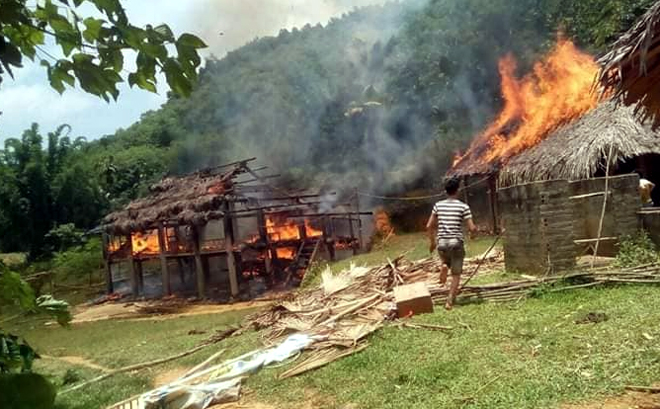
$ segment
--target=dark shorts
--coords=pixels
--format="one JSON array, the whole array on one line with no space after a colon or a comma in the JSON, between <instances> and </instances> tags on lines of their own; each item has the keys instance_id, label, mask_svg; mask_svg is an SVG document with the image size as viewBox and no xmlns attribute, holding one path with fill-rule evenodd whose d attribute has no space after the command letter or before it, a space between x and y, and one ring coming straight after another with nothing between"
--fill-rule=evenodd
<instances>
[{"instance_id":1,"label":"dark shorts","mask_svg":"<svg viewBox=\"0 0 660 409\"><path fill-rule=\"evenodd\" d=\"M464 258L465 258L465 250L462 242L460 245L452 247L446 248L438 248L438 252L441 259L450 269L452 275L456 276L462 274Z\"/></svg>"}]
</instances>

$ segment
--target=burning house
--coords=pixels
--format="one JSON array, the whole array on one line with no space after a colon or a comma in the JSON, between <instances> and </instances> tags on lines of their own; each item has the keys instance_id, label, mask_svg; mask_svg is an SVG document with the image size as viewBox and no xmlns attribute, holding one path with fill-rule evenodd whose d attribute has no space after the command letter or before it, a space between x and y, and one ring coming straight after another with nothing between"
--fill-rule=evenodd
<instances>
[{"instance_id":1,"label":"burning house","mask_svg":"<svg viewBox=\"0 0 660 409\"><path fill-rule=\"evenodd\" d=\"M106 265L107 292L111 293L126 285L133 296L164 296L172 294L195 294L200 298L230 298L268 288L294 285L302 279L308 267L316 260L322 257L333 259L347 252L354 253L362 247L362 219L371 213L359 212L359 202L331 206L317 194L291 193L271 186L268 182L269 176L259 175L260 170L249 167L252 159L197 172L180 177L169 177L150 187L150 194L105 217L103 227L104 257Z\"/></svg>"},{"instance_id":2,"label":"burning house","mask_svg":"<svg viewBox=\"0 0 660 409\"><path fill-rule=\"evenodd\" d=\"M635 106L635 111L644 120L653 120L655 128L660 125L660 90L657 86L660 75L660 8L660 2L656 2L636 23L630 30L619 38L612 46L610 51L599 60L601 68L598 80L606 93L611 93L616 99L625 104Z\"/></svg>"},{"instance_id":3,"label":"burning house","mask_svg":"<svg viewBox=\"0 0 660 409\"><path fill-rule=\"evenodd\" d=\"M458 158L449 174L467 179L483 178L488 181L489 212L495 226L503 224L506 228L505 252L508 269L540 273L572 269L577 257L584 254L614 255L618 238L636 233L640 225L641 206L637 170L656 183L660 182L660 168L656 165L660 151L660 137L649 125L636 119L632 108L618 106L613 102L599 102L597 93L591 91L599 68L591 57L578 51L570 42L560 40L557 46L544 61L535 65L533 74L520 80L514 79L511 58L504 58L500 64L504 108L493 124L477 137L467 152Z\"/></svg>"},{"instance_id":4,"label":"burning house","mask_svg":"<svg viewBox=\"0 0 660 409\"><path fill-rule=\"evenodd\" d=\"M560 39L556 47L541 61L534 65L533 72L522 78L516 78L517 63L511 55L500 60L499 67L504 106L499 115L473 142L465 153L457 156L448 175L462 178L473 188L467 189L466 198L473 208L476 223L498 231L500 223L497 196L497 186L500 168L512 157L538 143L556 128L579 117L598 105L597 96L590 92L598 67L591 56L580 51L569 41Z\"/></svg>"}]
</instances>

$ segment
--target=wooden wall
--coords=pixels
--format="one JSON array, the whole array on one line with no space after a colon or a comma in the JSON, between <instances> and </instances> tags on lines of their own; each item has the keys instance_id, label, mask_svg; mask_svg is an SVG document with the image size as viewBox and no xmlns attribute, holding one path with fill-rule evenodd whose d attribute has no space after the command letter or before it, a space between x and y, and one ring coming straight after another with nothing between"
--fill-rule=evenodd
<instances>
[{"instance_id":1,"label":"wooden wall","mask_svg":"<svg viewBox=\"0 0 660 409\"><path fill-rule=\"evenodd\" d=\"M504 247L507 270L536 274L543 274L571 270L575 265L576 257L586 253L587 244L576 245L575 240L597 239L603 203L603 195L596 194L605 190L605 178L598 178L573 182L563 181L550 181L525 184L498 190L498 198L503 224L506 230ZM638 214L641 204L638 191L639 180L637 175L626 175L609 178L609 195L604 221L602 237L621 237L635 234L640 227ZM616 241L603 241L599 247L599 255L614 256L617 250Z\"/></svg>"}]
</instances>

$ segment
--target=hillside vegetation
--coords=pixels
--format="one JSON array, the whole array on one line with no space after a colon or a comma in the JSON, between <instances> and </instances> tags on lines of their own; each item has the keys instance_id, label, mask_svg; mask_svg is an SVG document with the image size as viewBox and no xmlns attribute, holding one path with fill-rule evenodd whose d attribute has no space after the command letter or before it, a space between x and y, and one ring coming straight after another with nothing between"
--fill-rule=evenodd
<instances>
[{"instance_id":1,"label":"hillside vegetation","mask_svg":"<svg viewBox=\"0 0 660 409\"><path fill-rule=\"evenodd\" d=\"M160 110L145 113L139 123L93 142L73 136L66 127L45 136L36 126L6 143L0 155L0 252L29 251L33 257L48 255L55 245L43 238L52 229L69 222L81 229L94 227L105 212L145 192L149 184L166 173L182 173L227 161L254 156L284 175L281 184L340 190L356 186L375 193L387 194L431 187L444 174L456 150L467 146L470 137L488 122L501 105L496 61L509 52L516 56L522 73L554 42L559 30L591 52L598 53L643 12L652 0L588 0L577 2L565 0L412 0L355 10L322 26L307 26L253 41L221 58L209 59L189 100L172 95Z\"/></svg>"}]
</instances>

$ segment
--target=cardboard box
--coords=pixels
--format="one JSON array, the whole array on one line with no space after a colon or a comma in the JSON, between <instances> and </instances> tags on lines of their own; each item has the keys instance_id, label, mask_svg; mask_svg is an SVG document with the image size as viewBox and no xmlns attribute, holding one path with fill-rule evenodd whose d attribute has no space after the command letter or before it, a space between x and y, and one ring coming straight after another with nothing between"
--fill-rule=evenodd
<instances>
[{"instance_id":1,"label":"cardboard box","mask_svg":"<svg viewBox=\"0 0 660 409\"><path fill-rule=\"evenodd\" d=\"M399 318L408 317L412 315L416 315L433 312L433 302L429 291L425 283L416 283L414 284L406 285L395 287L393 290L394 296Z\"/></svg>"}]
</instances>

